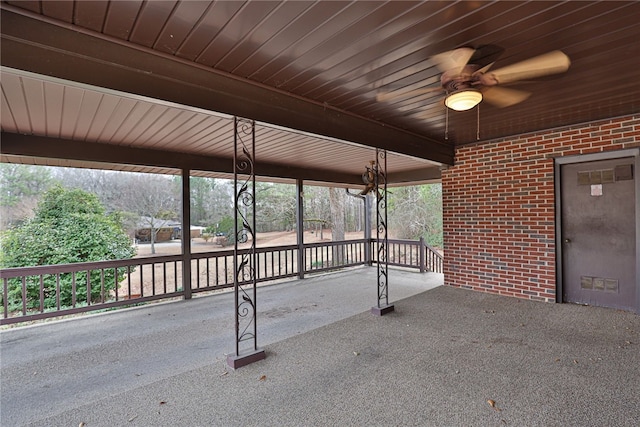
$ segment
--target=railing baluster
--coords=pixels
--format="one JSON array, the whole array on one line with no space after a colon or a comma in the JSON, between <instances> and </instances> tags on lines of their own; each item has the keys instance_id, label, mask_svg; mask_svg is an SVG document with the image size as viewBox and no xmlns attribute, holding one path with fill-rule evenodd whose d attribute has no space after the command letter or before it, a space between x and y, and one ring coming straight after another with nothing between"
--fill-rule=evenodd
<instances>
[{"instance_id":1,"label":"railing baluster","mask_svg":"<svg viewBox=\"0 0 640 427\"><path fill-rule=\"evenodd\" d=\"M284 255L285 259L285 274L286 274L290 273L289 272L288 266L289 268L288 257L289 251L285 251ZM292 250L291 249L291 253L292 261L297 259L297 255L296 251ZM296 272L292 264L292 268L291 272L293 273ZM300 266L297 267L300 268ZM298 250L300 249L295 249Z\"/></svg>"},{"instance_id":2,"label":"railing baluster","mask_svg":"<svg viewBox=\"0 0 640 427\"><path fill-rule=\"evenodd\" d=\"M215 284L218 285L219 285L219 258L217 257L215 257Z\"/></svg>"},{"instance_id":3,"label":"railing baluster","mask_svg":"<svg viewBox=\"0 0 640 427\"><path fill-rule=\"evenodd\" d=\"M163 263L163 293L166 294L167 292L167 262Z\"/></svg>"},{"instance_id":4,"label":"railing baluster","mask_svg":"<svg viewBox=\"0 0 640 427\"><path fill-rule=\"evenodd\" d=\"M119 295L118 276L118 269L116 266L114 269L114 278L115 296L115 300L118 301L119 299ZM129 267L127 267L127 271L129 271ZM128 277L129 277L128 273L127 276Z\"/></svg>"},{"instance_id":5,"label":"railing baluster","mask_svg":"<svg viewBox=\"0 0 640 427\"><path fill-rule=\"evenodd\" d=\"M139 285L140 289L140 295L142 298L143 294L144 282L143 278L144 274L143 276L144 265L141 265L140 268L140 272L139 277L140 275L140 281ZM129 293L129 300L131 297L131 293Z\"/></svg>"},{"instance_id":6,"label":"railing baluster","mask_svg":"<svg viewBox=\"0 0 640 427\"><path fill-rule=\"evenodd\" d=\"M173 267L174 271L174 282L173 280L174 286L174 292L177 292L178 290L178 271L177 264L178 266L178 261L174 261Z\"/></svg>"},{"instance_id":7,"label":"railing baluster","mask_svg":"<svg viewBox=\"0 0 640 427\"><path fill-rule=\"evenodd\" d=\"M277 273L278 268L276 266L276 258L280 256L281 249L278 248L278 249L271 252L271 262L270 266L271 270L271 275L266 277L275 277L279 276L279 272Z\"/></svg>"},{"instance_id":8,"label":"railing baluster","mask_svg":"<svg viewBox=\"0 0 640 427\"><path fill-rule=\"evenodd\" d=\"M100 303L104 303L105 301L105 296L104 277L104 269L100 269Z\"/></svg>"},{"instance_id":9,"label":"railing baluster","mask_svg":"<svg viewBox=\"0 0 640 427\"><path fill-rule=\"evenodd\" d=\"M228 282L228 258L226 255L224 258L224 284L227 284Z\"/></svg>"},{"instance_id":10,"label":"railing baluster","mask_svg":"<svg viewBox=\"0 0 640 427\"><path fill-rule=\"evenodd\" d=\"M266 252L262 254L264 257L264 277L261 278L272 277L273 277L275 273L275 271L273 267L273 263L275 260L274 256L273 256L275 251L271 252L271 265L269 266L267 260L267 254ZM269 274L269 267L272 267L271 268L271 274Z\"/></svg>"},{"instance_id":11,"label":"railing baluster","mask_svg":"<svg viewBox=\"0 0 640 427\"><path fill-rule=\"evenodd\" d=\"M309 270L314 270L314 264L316 269L319 261L318 254L318 247L315 247L314 250L314 254L312 258L311 269Z\"/></svg>"},{"instance_id":12,"label":"railing baluster","mask_svg":"<svg viewBox=\"0 0 640 427\"><path fill-rule=\"evenodd\" d=\"M200 259L196 259L195 262L195 277L192 277L192 282L195 278L195 289L199 289L200 287Z\"/></svg>"},{"instance_id":13,"label":"railing baluster","mask_svg":"<svg viewBox=\"0 0 640 427\"><path fill-rule=\"evenodd\" d=\"M41 313L44 312L44 275L40 274L39 287L39 292L40 306L39 308Z\"/></svg>"},{"instance_id":14,"label":"railing baluster","mask_svg":"<svg viewBox=\"0 0 640 427\"><path fill-rule=\"evenodd\" d=\"M3 316L6 320L8 317L8 279L4 277L3 282L3 305L4 311Z\"/></svg>"},{"instance_id":15,"label":"railing baluster","mask_svg":"<svg viewBox=\"0 0 640 427\"><path fill-rule=\"evenodd\" d=\"M206 287L210 286L211 280L211 267L210 258L207 258L206 261L206 282L205 287Z\"/></svg>"},{"instance_id":16,"label":"railing baluster","mask_svg":"<svg viewBox=\"0 0 640 427\"><path fill-rule=\"evenodd\" d=\"M91 305L91 285L90 274L90 270L87 270L86 275L87 273L86 280L86 290L87 294L86 299L87 305Z\"/></svg>"},{"instance_id":17,"label":"railing baluster","mask_svg":"<svg viewBox=\"0 0 640 427\"><path fill-rule=\"evenodd\" d=\"M60 285L60 273L56 273L55 276L56 286L55 284L55 289L56 309L60 310L61 307L60 302L60 294L61 290Z\"/></svg>"},{"instance_id":18,"label":"railing baluster","mask_svg":"<svg viewBox=\"0 0 640 427\"><path fill-rule=\"evenodd\" d=\"M303 247L303 251L305 252L304 258L305 262L303 266L302 266L304 274L310 270L310 266L312 262L311 260L312 258L312 253L311 248Z\"/></svg>"},{"instance_id":19,"label":"railing baluster","mask_svg":"<svg viewBox=\"0 0 640 427\"><path fill-rule=\"evenodd\" d=\"M127 268L127 298L131 298L131 266L128 265ZM142 269L142 266L140 266L140 269Z\"/></svg>"},{"instance_id":20,"label":"railing baluster","mask_svg":"<svg viewBox=\"0 0 640 427\"><path fill-rule=\"evenodd\" d=\"M155 271L155 265L156 265L155 263L151 265L151 281L152 285L151 287L152 291L152 295L155 295L155 287L156 279L155 281L156 276ZM142 292L141 295L142 297Z\"/></svg>"},{"instance_id":21,"label":"railing baluster","mask_svg":"<svg viewBox=\"0 0 640 427\"><path fill-rule=\"evenodd\" d=\"M26 281L26 277L23 277L22 280L22 309L23 315L26 315L26 310L27 292Z\"/></svg>"},{"instance_id":22,"label":"railing baluster","mask_svg":"<svg viewBox=\"0 0 640 427\"><path fill-rule=\"evenodd\" d=\"M76 307L77 296L76 295L76 271L72 272L72 307Z\"/></svg>"}]
</instances>

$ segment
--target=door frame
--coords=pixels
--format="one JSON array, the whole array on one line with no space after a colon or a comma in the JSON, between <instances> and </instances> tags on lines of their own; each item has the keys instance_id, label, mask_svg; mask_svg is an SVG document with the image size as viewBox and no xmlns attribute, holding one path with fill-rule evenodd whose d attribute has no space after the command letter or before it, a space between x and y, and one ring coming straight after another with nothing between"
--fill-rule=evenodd
<instances>
[{"instance_id":1,"label":"door frame","mask_svg":"<svg viewBox=\"0 0 640 427\"><path fill-rule=\"evenodd\" d=\"M556 263L556 302L560 303L564 302L563 297L564 292L563 277L562 210L562 192L561 187L562 173L561 168L563 165L605 160L610 160L628 157L633 157L635 190L636 234L636 292L635 311L640 315L640 196L640 178L638 175L640 172L640 148L633 148L631 149L616 150L604 152L558 157L554 159L554 178L555 200L555 241Z\"/></svg>"}]
</instances>

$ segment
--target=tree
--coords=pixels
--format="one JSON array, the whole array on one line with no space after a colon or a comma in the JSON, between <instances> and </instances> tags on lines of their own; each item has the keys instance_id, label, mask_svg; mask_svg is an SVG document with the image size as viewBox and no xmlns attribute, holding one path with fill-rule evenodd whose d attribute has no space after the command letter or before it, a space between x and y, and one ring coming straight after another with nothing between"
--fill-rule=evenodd
<instances>
[{"instance_id":1,"label":"tree","mask_svg":"<svg viewBox=\"0 0 640 427\"><path fill-rule=\"evenodd\" d=\"M234 200L235 192L233 184L233 180L223 179L214 179L215 183L214 184L215 191L212 191L208 200L208 212L206 224L213 226L220 223L225 217L234 216Z\"/></svg>"},{"instance_id":2,"label":"tree","mask_svg":"<svg viewBox=\"0 0 640 427\"><path fill-rule=\"evenodd\" d=\"M147 174L135 174L128 177L128 190L122 194L122 199L131 211L140 216L139 228L150 228L151 253L155 255L155 245L157 232L166 224L166 220L175 219L179 216L180 208L180 182L164 176ZM183 236L189 237L190 230L182 230Z\"/></svg>"},{"instance_id":3,"label":"tree","mask_svg":"<svg viewBox=\"0 0 640 427\"><path fill-rule=\"evenodd\" d=\"M304 220L307 221L307 226L309 227L313 225L321 227L331 222L331 213L328 190L328 187L310 186L304 186Z\"/></svg>"},{"instance_id":4,"label":"tree","mask_svg":"<svg viewBox=\"0 0 640 427\"><path fill-rule=\"evenodd\" d=\"M65 188L72 189L77 188L96 195L108 212L122 209L121 203L122 195L128 188L126 183L127 177L133 173L116 171L79 168L52 168L54 176L56 176Z\"/></svg>"},{"instance_id":5,"label":"tree","mask_svg":"<svg viewBox=\"0 0 640 427\"><path fill-rule=\"evenodd\" d=\"M332 233L332 241L336 242L345 240L345 215L344 200L347 194L339 188L331 187L329 190L329 195L331 215ZM341 265L345 263L344 246L332 246L332 261L334 265Z\"/></svg>"},{"instance_id":6,"label":"tree","mask_svg":"<svg viewBox=\"0 0 640 427\"><path fill-rule=\"evenodd\" d=\"M209 203L211 198L211 194L215 187L215 180L201 177L189 177L190 187L190 220L192 224L204 224L208 223L211 211Z\"/></svg>"},{"instance_id":7,"label":"tree","mask_svg":"<svg viewBox=\"0 0 640 427\"><path fill-rule=\"evenodd\" d=\"M81 262L128 259L136 255L131 242L123 228L118 214L106 215L104 208L96 196L81 190L66 190L59 185L46 192L43 199L37 206L34 217L18 227L4 232L0 239L2 250L0 264L1 268L64 264ZM92 272L89 278L91 291L90 300L95 301L102 297L102 285L106 296L124 276L124 270L116 271L109 269L103 272L104 276L98 271ZM60 306L70 306L72 302L72 275L63 273L60 277ZM44 308L56 307L56 278L52 276L44 276ZM39 308L39 277L29 277L27 281L27 307L32 308ZM14 309L22 304L22 287L20 282L11 280L9 284L8 304ZM76 296L78 301L87 301L87 286L76 286ZM75 275L76 283L87 283L86 271Z\"/></svg>"},{"instance_id":8,"label":"tree","mask_svg":"<svg viewBox=\"0 0 640 427\"><path fill-rule=\"evenodd\" d=\"M53 184L50 168L38 166L16 164L0 163L0 205L1 207L0 216L2 220L2 228L7 228L17 224L31 216L34 208L41 194Z\"/></svg>"},{"instance_id":9,"label":"tree","mask_svg":"<svg viewBox=\"0 0 640 427\"><path fill-rule=\"evenodd\" d=\"M428 244L435 247L442 247L443 242L442 221L442 188L440 184L429 184L418 186L411 186L395 188L389 195L389 224L399 238L417 239L423 236Z\"/></svg>"},{"instance_id":10,"label":"tree","mask_svg":"<svg viewBox=\"0 0 640 427\"><path fill-rule=\"evenodd\" d=\"M269 183L259 182L256 185L256 195L257 231L263 232L291 230L296 225L296 189L294 185L288 184Z\"/></svg>"}]
</instances>

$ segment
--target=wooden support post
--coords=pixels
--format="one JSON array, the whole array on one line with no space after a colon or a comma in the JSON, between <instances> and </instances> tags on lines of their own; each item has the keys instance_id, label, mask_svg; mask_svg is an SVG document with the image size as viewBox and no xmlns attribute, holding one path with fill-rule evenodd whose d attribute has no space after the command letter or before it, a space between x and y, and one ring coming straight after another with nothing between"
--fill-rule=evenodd
<instances>
[{"instance_id":1,"label":"wooden support post","mask_svg":"<svg viewBox=\"0 0 640 427\"><path fill-rule=\"evenodd\" d=\"M303 280L306 267L306 256L304 246L304 204L303 181L301 178L296 181L296 192L297 196L296 211L296 233L298 252L297 262L298 264L298 278Z\"/></svg>"},{"instance_id":2,"label":"wooden support post","mask_svg":"<svg viewBox=\"0 0 640 427\"><path fill-rule=\"evenodd\" d=\"M182 261L182 283L184 299L191 299L192 295L191 288L191 238L190 229L191 225L190 220L190 169L182 169L182 192L181 197L182 201L181 218L181 239Z\"/></svg>"}]
</instances>

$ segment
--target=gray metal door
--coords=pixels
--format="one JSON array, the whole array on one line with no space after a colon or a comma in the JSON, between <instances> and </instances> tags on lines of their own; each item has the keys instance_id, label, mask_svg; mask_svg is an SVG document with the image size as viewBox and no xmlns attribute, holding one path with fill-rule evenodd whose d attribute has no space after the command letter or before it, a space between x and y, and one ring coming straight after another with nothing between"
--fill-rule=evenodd
<instances>
[{"instance_id":1,"label":"gray metal door","mask_svg":"<svg viewBox=\"0 0 640 427\"><path fill-rule=\"evenodd\" d=\"M618 159L561 165L561 196L563 296L563 301L593 305L635 310L636 300L636 227L635 196L633 158Z\"/></svg>"}]
</instances>

